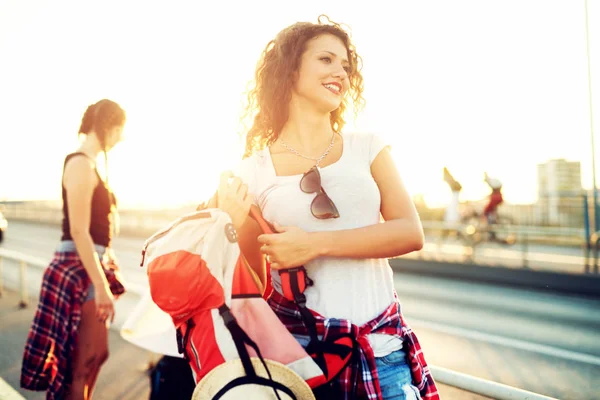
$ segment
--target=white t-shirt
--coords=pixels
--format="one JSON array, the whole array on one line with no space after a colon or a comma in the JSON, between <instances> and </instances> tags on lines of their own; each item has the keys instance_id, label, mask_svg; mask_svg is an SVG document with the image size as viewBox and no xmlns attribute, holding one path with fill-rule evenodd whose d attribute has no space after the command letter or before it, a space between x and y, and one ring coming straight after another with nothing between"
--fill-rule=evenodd
<instances>
[{"instance_id":1,"label":"white t-shirt","mask_svg":"<svg viewBox=\"0 0 600 400\"><path fill-rule=\"evenodd\" d=\"M380 223L381 196L377 185L371 174L370 167L372 162L386 145L374 134L343 134L343 150L341 158L336 162L320 169L323 187L338 209L340 218L320 220L311 215L310 206L316 194L306 194L300 190L299 183L303 174L277 177L268 148L260 151L242 161L237 172L249 189L265 218L272 223L276 222L284 226L296 226L308 232L353 229ZM314 281L314 285L306 288L307 307L326 317L346 319L359 326L378 316L395 301L393 279L393 274L387 259L360 259L321 257L308 262L305 266L309 277ZM400 337L380 334L372 334L368 336L377 358L403 347ZM281 287L278 273L272 269L273 288L281 293Z\"/></svg>"},{"instance_id":2,"label":"white t-shirt","mask_svg":"<svg viewBox=\"0 0 600 400\"><path fill-rule=\"evenodd\" d=\"M460 207L459 199L460 191L452 191L451 199L446 209L444 217L444 221L446 222L447 227L452 227L457 225L460 220L460 216L459 205Z\"/></svg>"}]
</instances>

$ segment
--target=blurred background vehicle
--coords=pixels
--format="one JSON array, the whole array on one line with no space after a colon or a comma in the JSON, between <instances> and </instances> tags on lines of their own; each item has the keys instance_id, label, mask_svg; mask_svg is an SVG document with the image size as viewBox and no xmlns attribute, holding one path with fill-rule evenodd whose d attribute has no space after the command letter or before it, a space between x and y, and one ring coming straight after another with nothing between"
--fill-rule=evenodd
<instances>
[{"instance_id":1,"label":"blurred background vehicle","mask_svg":"<svg viewBox=\"0 0 600 400\"><path fill-rule=\"evenodd\" d=\"M7 229L8 223L6 219L3 215L1 211L0 212L0 243L3 240L5 232Z\"/></svg>"}]
</instances>

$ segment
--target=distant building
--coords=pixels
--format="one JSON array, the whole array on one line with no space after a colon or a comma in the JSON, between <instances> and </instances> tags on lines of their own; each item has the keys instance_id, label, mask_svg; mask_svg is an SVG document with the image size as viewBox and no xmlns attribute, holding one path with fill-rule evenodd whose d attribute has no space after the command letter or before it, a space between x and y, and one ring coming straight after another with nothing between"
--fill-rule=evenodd
<instances>
[{"instance_id":1,"label":"distant building","mask_svg":"<svg viewBox=\"0 0 600 400\"><path fill-rule=\"evenodd\" d=\"M543 225L580 226L583 222L583 202L582 198L583 190L581 182L581 167L580 162L568 161L564 159L553 159L537 165L538 201L536 210L536 222Z\"/></svg>"},{"instance_id":2,"label":"distant building","mask_svg":"<svg viewBox=\"0 0 600 400\"><path fill-rule=\"evenodd\" d=\"M554 159L537 165L538 187L538 194L540 198L551 196L569 195L578 194L582 191L581 176L581 167L580 162L567 161L563 159Z\"/></svg>"}]
</instances>

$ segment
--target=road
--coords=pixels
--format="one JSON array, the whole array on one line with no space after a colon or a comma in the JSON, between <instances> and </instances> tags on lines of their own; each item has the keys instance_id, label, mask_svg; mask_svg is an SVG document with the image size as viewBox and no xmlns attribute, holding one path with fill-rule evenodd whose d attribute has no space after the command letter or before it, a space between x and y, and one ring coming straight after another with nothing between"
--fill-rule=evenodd
<instances>
[{"instance_id":1,"label":"road","mask_svg":"<svg viewBox=\"0 0 600 400\"><path fill-rule=\"evenodd\" d=\"M419 337L429 363L471 375L560 399L600 399L600 299L532 290L406 274L395 273L395 283L405 316ZM61 234L57 226L13 222L2 248L21 252L48 260ZM127 281L145 286L145 271L139 267L143 237L120 237L115 240L114 246ZM16 280L16 271L11 274L5 266L5 281ZM35 272L29 271L31 281Z\"/></svg>"}]
</instances>

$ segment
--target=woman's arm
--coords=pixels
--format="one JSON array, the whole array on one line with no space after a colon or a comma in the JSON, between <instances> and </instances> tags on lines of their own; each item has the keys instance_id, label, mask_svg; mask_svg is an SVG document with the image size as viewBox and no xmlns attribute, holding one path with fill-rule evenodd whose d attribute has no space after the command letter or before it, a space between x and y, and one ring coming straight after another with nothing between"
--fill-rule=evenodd
<instances>
[{"instance_id":1,"label":"woman's arm","mask_svg":"<svg viewBox=\"0 0 600 400\"><path fill-rule=\"evenodd\" d=\"M266 284L266 265L264 256L260 250L260 244L257 238L262 232L257 222L253 218L248 217L242 226L238 231L238 242L242 253L250 266L257 275L263 285L263 289Z\"/></svg>"},{"instance_id":2,"label":"woman's arm","mask_svg":"<svg viewBox=\"0 0 600 400\"><path fill-rule=\"evenodd\" d=\"M330 232L315 232L313 240L318 246L320 256L348 257L357 258L385 258L398 256L419 250L423 247L424 237L422 226L414 204L404 185L393 161L389 150L385 148L380 152L371 165L371 171L381 193L381 213L385 222L375 225L354 229Z\"/></svg>"},{"instance_id":3,"label":"woman's arm","mask_svg":"<svg viewBox=\"0 0 600 400\"><path fill-rule=\"evenodd\" d=\"M359 258L389 258L419 250L423 247L424 237L423 230L415 207L400 177L389 151L386 147L377 156L371 166L371 172L379 188L381 195L381 213L385 222L361 228L336 231L307 233L296 227L275 227L284 234L262 235L258 239L263 245L261 251L270 256L272 268L288 268L301 265L315 258L323 256Z\"/></svg>"},{"instance_id":4,"label":"woman's arm","mask_svg":"<svg viewBox=\"0 0 600 400\"><path fill-rule=\"evenodd\" d=\"M198 211L207 208L218 208L232 215L245 215L245 220L241 223L235 223L240 250L248 263L257 275L264 287L266 283L266 268L265 257L260 251L260 245L257 239L262 232L257 222L247 214L251 201L251 196L247 197L247 185L243 184L237 177L238 182L228 181L232 176L231 172L226 172L222 175L219 190L209 200L202 203L196 208ZM231 185L233 185L233 190L229 190ZM243 210L240 214L237 209Z\"/></svg>"}]
</instances>

